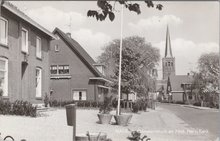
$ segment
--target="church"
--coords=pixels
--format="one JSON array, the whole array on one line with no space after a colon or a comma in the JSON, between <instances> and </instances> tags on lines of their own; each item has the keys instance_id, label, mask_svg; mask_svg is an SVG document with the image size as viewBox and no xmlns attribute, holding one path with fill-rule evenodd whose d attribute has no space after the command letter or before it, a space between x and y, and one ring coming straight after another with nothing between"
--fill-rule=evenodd
<instances>
[{"instance_id":1,"label":"church","mask_svg":"<svg viewBox=\"0 0 220 141\"><path fill-rule=\"evenodd\" d=\"M169 27L167 26L166 36L165 53L164 57L162 59L162 80L157 80L157 91L159 94L160 99L163 100L171 102L191 103L192 102L194 101L194 98L192 94L192 88L191 90L192 82L193 79L189 72L185 75L177 75L176 72L176 63L175 58L172 51L170 35L169 31Z\"/></svg>"}]
</instances>

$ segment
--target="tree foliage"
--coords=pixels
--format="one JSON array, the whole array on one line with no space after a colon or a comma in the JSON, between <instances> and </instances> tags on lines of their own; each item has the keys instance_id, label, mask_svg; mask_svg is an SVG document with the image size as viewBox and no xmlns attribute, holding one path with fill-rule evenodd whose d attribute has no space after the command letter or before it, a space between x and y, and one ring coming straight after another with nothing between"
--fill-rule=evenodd
<instances>
[{"instance_id":1,"label":"tree foliage","mask_svg":"<svg viewBox=\"0 0 220 141\"><path fill-rule=\"evenodd\" d=\"M219 55L218 53L208 53L201 55L201 57L199 59L198 63L199 71L203 74L203 78L204 77L210 81L211 82L217 82L220 72Z\"/></svg>"},{"instance_id":2,"label":"tree foliage","mask_svg":"<svg viewBox=\"0 0 220 141\"><path fill-rule=\"evenodd\" d=\"M127 94L133 92L142 93L147 91L151 88L154 89L149 85L155 85L153 81L152 75L148 74L152 71L159 60L160 59L159 50L151 46L151 44L147 43L146 42L144 38L136 36L135 36L124 38L122 44L123 44L122 55L122 72L121 76L122 84L121 88L122 92ZM98 58L99 63L104 63L108 70L107 75L108 76L115 80L114 88L115 87L116 89L118 85L119 59L119 53L120 41L121 40L117 39L110 42L106 47L105 45L104 52Z\"/></svg>"},{"instance_id":3,"label":"tree foliage","mask_svg":"<svg viewBox=\"0 0 220 141\"><path fill-rule=\"evenodd\" d=\"M219 57L219 54L217 53L206 53L201 55L198 61L198 66L199 72L193 72L193 76L194 80L193 81L193 90L196 95L198 95L203 98L213 96L211 95L216 94L216 91L218 87L218 83L220 74Z\"/></svg>"},{"instance_id":4,"label":"tree foliage","mask_svg":"<svg viewBox=\"0 0 220 141\"><path fill-rule=\"evenodd\" d=\"M87 15L89 17L93 17L97 19L99 22L99 20L102 21L109 17L110 21L113 21L115 19L115 15L114 12L116 11L115 8L115 4L117 3L121 4L122 5L130 11L134 12L138 14L142 13L141 12L140 5L137 3L132 3L131 1L125 0L116 0L112 1L108 0L97 0L97 5L99 9L100 10L88 10ZM163 6L160 4L154 4L153 1L149 0L145 0L144 2L146 3L147 7L151 8L155 8L154 7L159 10L163 10L162 9ZM114 4L112 4L113 2Z\"/></svg>"}]
</instances>

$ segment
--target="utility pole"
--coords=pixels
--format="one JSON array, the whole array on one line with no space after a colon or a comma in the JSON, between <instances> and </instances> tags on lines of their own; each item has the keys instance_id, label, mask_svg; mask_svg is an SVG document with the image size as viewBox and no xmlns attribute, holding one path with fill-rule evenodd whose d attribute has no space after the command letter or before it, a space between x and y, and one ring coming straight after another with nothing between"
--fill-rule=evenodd
<instances>
[{"instance_id":1,"label":"utility pole","mask_svg":"<svg viewBox=\"0 0 220 141\"><path fill-rule=\"evenodd\" d=\"M219 104L220 104L220 72L219 72L219 76L218 77L219 77L218 79L219 85L218 85ZM219 64L220 64L220 42L219 42ZM219 9L219 12L220 12L220 9ZM220 18L220 15L219 15L219 18ZM220 1L219 1L220 4ZM219 39L220 39L220 36ZM220 30L220 29L219 30ZM219 31L220 32L220 31ZM220 71L220 70L219 70Z\"/></svg>"}]
</instances>

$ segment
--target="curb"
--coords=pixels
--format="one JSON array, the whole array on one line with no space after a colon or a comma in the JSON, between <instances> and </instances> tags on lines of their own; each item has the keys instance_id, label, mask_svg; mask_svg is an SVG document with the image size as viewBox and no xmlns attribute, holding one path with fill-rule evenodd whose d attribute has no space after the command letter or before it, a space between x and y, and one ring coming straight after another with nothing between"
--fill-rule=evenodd
<instances>
[{"instance_id":1,"label":"curb","mask_svg":"<svg viewBox=\"0 0 220 141\"><path fill-rule=\"evenodd\" d=\"M182 105L180 106L185 107L192 108L202 110L210 110L219 111L219 109L214 109L207 107L201 107L189 105Z\"/></svg>"}]
</instances>

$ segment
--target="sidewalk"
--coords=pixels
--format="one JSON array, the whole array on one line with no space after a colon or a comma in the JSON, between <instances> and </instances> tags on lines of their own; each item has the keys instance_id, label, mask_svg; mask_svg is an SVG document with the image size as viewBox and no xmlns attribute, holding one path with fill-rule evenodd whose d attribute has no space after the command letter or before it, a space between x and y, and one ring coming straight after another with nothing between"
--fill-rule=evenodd
<instances>
[{"instance_id":1,"label":"sidewalk","mask_svg":"<svg viewBox=\"0 0 220 141\"><path fill-rule=\"evenodd\" d=\"M77 110L77 120L76 133L79 134L86 133L88 130L90 133L95 132L105 132L109 138L110 138L114 141L128 141L126 138L131 134L127 129L133 130L137 130L141 131L142 135L146 135L151 138L151 141L209 141L214 140L207 131L198 129L194 129L192 128L174 114L157 106L156 110L152 110L148 109L148 112L141 112L137 114L133 114L131 122L128 126L124 127L115 125L104 125L96 123L98 120L97 116L98 110ZM28 141L40 141L38 140L47 141L72 141L72 127L67 126L65 109L58 109L45 112L43 116L35 118L15 116L6 116L0 115L0 132L2 133L2 137L9 135L13 136L17 140L15 141L20 141L21 139L25 139ZM114 110L111 114L115 114ZM114 119L111 120L114 122Z\"/></svg>"}]
</instances>

